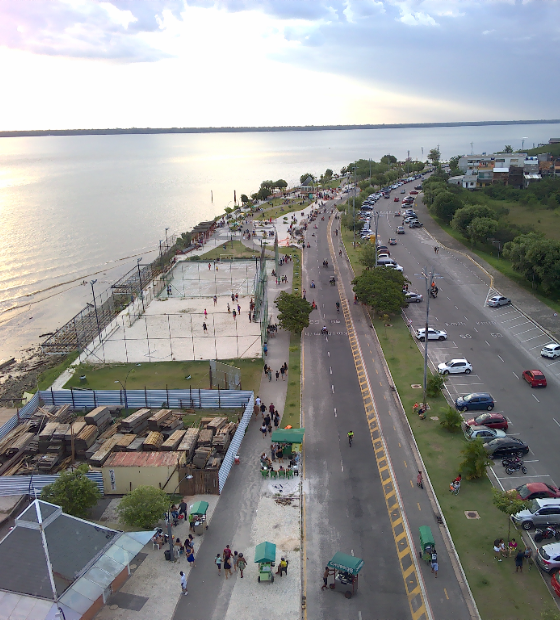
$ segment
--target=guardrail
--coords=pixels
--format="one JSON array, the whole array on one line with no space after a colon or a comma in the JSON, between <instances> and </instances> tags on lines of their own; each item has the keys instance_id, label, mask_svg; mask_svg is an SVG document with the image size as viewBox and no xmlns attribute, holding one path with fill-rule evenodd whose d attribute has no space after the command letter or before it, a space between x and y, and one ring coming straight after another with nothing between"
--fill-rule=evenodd
<instances>
[{"instance_id":1,"label":"guardrail","mask_svg":"<svg viewBox=\"0 0 560 620\"><path fill-rule=\"evenodd\" d=\"M254 396L251 392L251 397L247 404L243 415L225 456L219 471L219 490L221 494L226 481L245 434L246 429L253 415Z\"/></svg>"}]
</instances>

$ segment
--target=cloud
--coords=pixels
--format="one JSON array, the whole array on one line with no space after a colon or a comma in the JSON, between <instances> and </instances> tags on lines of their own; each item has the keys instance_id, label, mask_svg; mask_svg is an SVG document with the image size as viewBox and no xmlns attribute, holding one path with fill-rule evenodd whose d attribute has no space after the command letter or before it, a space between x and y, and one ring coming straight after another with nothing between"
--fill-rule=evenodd
<instances>
[{"instance_id":1,"label":"cloud","mask_svg":"<svg viewBox=\"0 0 560 620\"><path fill-rule=\"evenodd\" d=\"M184 4L182 0L159 1L129 0L117 0L102 2L92 2L88 0L33 0L33 10L29 10L30 4L19 0L6 0L0 4L0 45L37 54L68 57L110 59L133 62L157 61L168 55L148 43L141 35L161 31L164 27L165 13L179 20Z\"/></svg>"},{"instance_id":2,"label":"cloud","mask_svg":"<svg viewBox=\"0 0 560 620\"><path fill-rule=\"evenodd\" d=\"M434 18L427 14L422 12L414 12L412 13L405 13L400 17L400 21L405 24L411 26L435 26L439 25Z\"/></svg>"},{"instance_id":3,"label":"cloud","mask_svg":"<svg viewBox=\"0 0 560 620\"><path fill-rule=\"evenodd\" d=\"M491 30L486 30L482 32L483 35L487 35L495 32L497 31L494 29L489 29Z\"/></svg>"}]
</instances>

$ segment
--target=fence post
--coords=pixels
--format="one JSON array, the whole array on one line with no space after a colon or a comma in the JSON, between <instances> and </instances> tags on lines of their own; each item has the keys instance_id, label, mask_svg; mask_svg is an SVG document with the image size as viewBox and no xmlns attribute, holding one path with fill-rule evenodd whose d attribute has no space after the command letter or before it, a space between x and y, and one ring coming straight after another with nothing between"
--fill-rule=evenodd
<instances>
[{"instance_id":1,"label":"fence post","mask_svg":"<svg viewBox=\"0 0 560 620\"><path fill-rule=\"evenodd\" d=\"M97 408L96 391L97 390L93 390L93 396L94 404L94 408Z\"/></svg>"},{"instance_id":2,"label":"fence post","mask_svg":"<svg viewBox=\"0 0 560 620\"><path fill-rule=\"evenodd\" d=\"M202 406L201 394L201 390L199 387L198 391L199 399L199 407L201 410Z\"/></svg>"},{"instance_id":3,"label":"fence post","mask_svg":"<svg viewBox=\"0 0 560 620\"><path fill-rule=\"evenodd\" d=\"M50 392L51 390L52 404L55 405L55 401L54 392L52 387L51 385Z\"/></svg>"},{"instance_id":4,"label":"fence post","mask_svg":"<svg viewBox=\"0 0 560 620\"><path fill-rule=\"evenodd\" d=\"M145 386L144 390L145 394L145 407L148 408L150 407L148 407L147 390Z\"/></svg>"},{"instance_id":5,"label":"fence post","mask_svg":"<svg viewBox=\"0 0 560 620\"><path fill-rule=\"evenodd\" d=\"M166 383L166 400L167 406L169 409L170 405L169 400L169 395L168 386Z\"/></svg>"},{"instance_id":6,"label":"fence post","mask_svg":"<svg viewBox=\"0 0 560 620\"><path fill-rule=\"evenodd\" d=\"M219 407L217 408L221 408L221 400L220 389L218 385L218 395Z\"/></svg>"},{"instance_id":7,"label":"fence post","mask_svg":"<svg viewBox=\"0 0 560 620\"><path fill-rule=\"evenodd\" d=\"M75 409L75 403L74 398L73 389L74 388L70 387L72 402L73 409Z\"/></svg>"}]
</instances>

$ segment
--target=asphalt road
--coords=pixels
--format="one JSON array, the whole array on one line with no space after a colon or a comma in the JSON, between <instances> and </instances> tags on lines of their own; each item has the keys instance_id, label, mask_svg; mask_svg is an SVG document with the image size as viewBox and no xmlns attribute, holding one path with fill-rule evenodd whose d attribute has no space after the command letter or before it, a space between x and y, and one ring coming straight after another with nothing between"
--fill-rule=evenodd
<instances>
[{"instance_id":1,"label":"asphalt road","mask_svg":"<svg viewBox=\"0 0 560 620\"><path fill-rule=\"evenodd\" d=\"M434 507L427 492L417 489L415 484L417 464L410 436L385 374L383 361L371 329L360 307L352 304L351 273L346 259L338 259L338 238L333 235L334 249L340 268L335 273L327 239L327 222L318 218L316 230L311 226L308 236L312 248L304 250L304 287L309 301L316 301L319 310L312 312L310 327L304 332L303 408L306 431L305 460L306 496L305 522L306 558L305 576L308 618L354 618L389 619L470 617L460 570L456 564L445 532L436 523ZM348 600L340 592L320 591L321 578L326 563L338 550L364 559L357 595ZM417 535L419 525L431 525L436 542L441 573L436 581L425 563L418 562ZM354 445L349 448L346 434L351 429L355 434ZM329 285L329 278L335 274L343 289ZM344 311L337 313L335 304L341 298ZM329 329L329 337L321 336L323 324ZM329 268L321 267L324 259L329 260ZM309 288L312 278L316 284L316 289Z\"/></svg>"}]
</instances>

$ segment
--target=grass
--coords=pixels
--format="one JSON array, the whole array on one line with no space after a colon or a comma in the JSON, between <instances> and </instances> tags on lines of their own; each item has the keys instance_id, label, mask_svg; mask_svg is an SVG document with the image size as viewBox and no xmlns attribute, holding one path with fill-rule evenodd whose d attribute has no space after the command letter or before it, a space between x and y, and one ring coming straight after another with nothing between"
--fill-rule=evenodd
<instances>
[{"instance_id":1,"label":"grass","mask_svg":"<svg viewBox=\"0 0 560 620\"><path fill-rule=\"evenodd\" d=\"M221 245L196 258L196 260L202 261L220 259L223 254L231 254L234 258L249 259L259 255L259 251L256 249L251 249L247 247L239 240L235 240L231 241L228 241L225 248Z\"/></svg>"},{"instance_id":2,"label":"grass","mask_svg":"<svg viewBox=\"0 0 560 620\"><path fill-rule=\"evenodd\" d=\"M430 409L425 420L420 420L412 409L413 404L422 398L422 390L411 388L412 384L423 383L423 358L402 319L395 319L392 327L385 327L382 321L375 320L374 325L431 481L439 501L482 618L496 620L535 618L551 603L550 596L537 568L528 571L526 566L523 575L515 575L513 557L500 563L494 559L492 549L494 538L508 538L508 518L492 504L492 487L487 477L473 481L463 481L460 496L452 496L448 491L449 481L460 471L459 466L462 459L460 452L466 443L461 433L452 434L444 430L437 421L429 419L448 405L442 395L429 401ZM480 519L467 520L464 513L473 510L479 513ZM521 542L521 534L512 527L511 535Z\"/></svg>"},{"instance_id":3,"label":"grass","mask_svg":"<svg viewBox=\"0 0 560 620\"><path fill-rule=\"evenodd\" d=\"M79 365L73 376L64 388L77 387L99 390L104 389L117 390L122 388L116 381L120 381L127 389L183 389L194 388L209 389L209 363L205 361L186 361L184 362L162 362L135 364L111 364L102 366L84 365ZM262 369L261 359L246 359L220 360L241 369L241 381L243 389L256 391L259 387ZM86 374L86 383L81 383L79 377Z\"/></svg>"},{"instance_id":4,"label":"grass","mask_svg":"<svg viewBox=\"0 0 560 620\"><path fill-rule=\"evenodd\" d=\"M57 378L77 359L79 352L77 351L68 355L57 365L40 374L38 380L38 390L47 390Z\"/></svg>"},{"instance_id":5,"label":"grass","mask_svg":"<svg viewBox=\"0 0 560 620\"><path fill-rule=\"evenodd\" d=\"M295 428L300 428L300 417L301 377L301 336L292 334L290 338L287 381L288 381L287 391L282 422L284 428L289 425Z\"/></svg>"},{"instance_id":6,"label":"grass","mask_svg":"<svg viewBox=\"0 0 560 620\"><path fill-rule=\"evenodd\" d=\"M254 220L267 220L271 218L275 219L281 217L290 213L302 210L308 206L311 202L307 199L298 199L288 204L280 204L274 207L265 210L254 217Z\"/></svg>"},{"instance_id":7,"label":"grass","mask_svg":"<svg viewBox=\"0 0 560 620\"><path fill-rule=\"evenodd\" d=\"M356 247L353 247L353 243L354 235L352 231L341 225L340 228L342 239L347 253L350 259L356 277L360 275L364 269L363 265L359 261L360 250L359 249L360 239L358 234L356 237Z\"/></svg>"}]
</instances>

